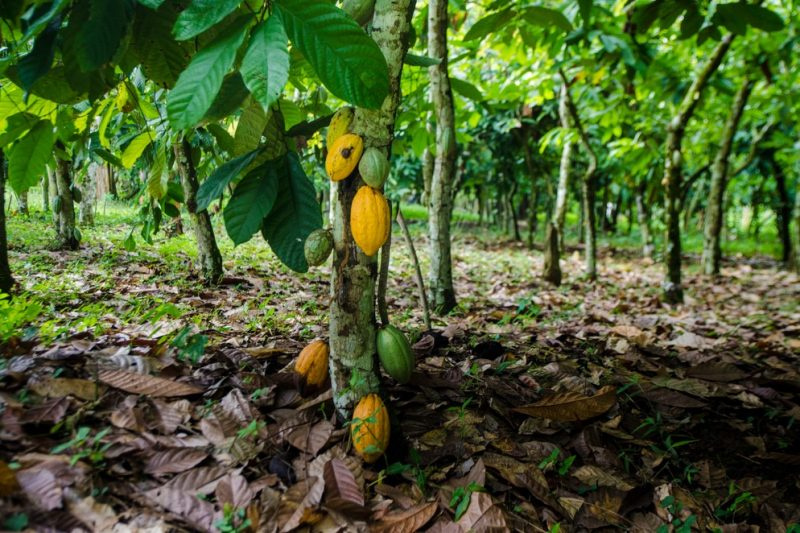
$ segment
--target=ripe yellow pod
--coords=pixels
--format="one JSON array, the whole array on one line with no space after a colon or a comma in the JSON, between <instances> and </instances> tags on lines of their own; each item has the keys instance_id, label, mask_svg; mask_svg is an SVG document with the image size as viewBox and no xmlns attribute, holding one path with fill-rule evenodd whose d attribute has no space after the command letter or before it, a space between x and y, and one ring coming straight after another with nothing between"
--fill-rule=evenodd
<instances>
[{"instance_id":1,"label":"ripe yellow pod","mask_svg":"<svg viewBox=\"0 0 800 533\"><path fill-rule=\"evenodd\" d=\"M355 408L351 425L351 436L356 453L369 463L375 462L387 449L390 437L390 425L388 412L380 397L373 393L362 398Z\"/></svg>"},{"instance_id":2,"label":"ripe yellow pod","mask_svg":"<svg viewBox=\"0 0 800 533\"><path fill-rule=\"evenodd\" d=\"M359 135L348 133L341 136L329 147L325 165L327 173L332 181L339 181L348 177L355 169L360 159L363 152L363 141Z\"/></svg>"},{"instance_id":3,"label":"ripe yellow pod","mask_svg":"<svg viewBox=\"0 0 800 533\"><path fill-rule=\"evenodd\" d=\"M329 349L328 344L322 340L315 340L305 347L301 352L295 364L295 370L303 379L306 386L312 388L320 388L326 383L329 371L328 367Z\"/></svg>"},{"instance_id":4,"label":"ripe yellow pod","mask_svg":"<svg viewBox=\"0 0 800 533\"><path fill-rule=\"evenodd\" d=\"M352 202L350 216L350 224L351 232L356 243L367 256L374 256L388 238L391 222L389 205L382 193L368 186L361 186L357 192Z\"/></svg>"},{"instance_id":5,"label":"ripe yellow pod","mask_svg":"<svg viewBox=\"0 0 800 533\"><path fill-rule=\"evenodd\" d=\"M355 112L353 107L345 106L336 111L328 127L326 139L327 145L330 148L338 138L347 133L349 128L353 121Z\"/></svg>"}]
</instances>

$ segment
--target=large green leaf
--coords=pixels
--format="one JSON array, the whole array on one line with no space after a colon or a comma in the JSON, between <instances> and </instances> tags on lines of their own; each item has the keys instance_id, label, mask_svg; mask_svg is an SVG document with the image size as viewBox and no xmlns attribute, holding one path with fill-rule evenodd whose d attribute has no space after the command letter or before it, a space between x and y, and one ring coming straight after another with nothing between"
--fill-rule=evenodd
<instances>
[{"instance_id":1,"label":"large green leaf","mask_svg":"<svg viewBox=\"0 0 800 533\"><path fill-rule=\"evenodd\" d=\"M197 53L187 68L181 73L175 86L167 98L167 111L170 122L173 128L180 130L193 126L200 121L211 106L221 86L227 72L231 69L238 49L243 42L250 17L246 16L238 19L204 49Z\"/></svg>"},{"instance_id":2,"label":"large green leaf","mask_svg":"<svg viewBox=\"0 0 800 533\"><path fill-rule=\"evenodd\" d=\"M325 0L277 0L274 6L281 17L290 39L312 66L323 84L336 96L358 106L374 109L380 107L389 91L388 67L380 49L364 30L343 11Z\"/></svg>"},{"instance_id":3,"label":"large green leaf","mask_svg":"<svg viewBox=\"0 0 800 533\"><path fill-rule=\"evenodd\" d=\"M14 145L9 154L8 173L9 182L13 190L19 194L24 192L37 183L42 175L46 173L46 165L52 154L55 137L52 122L45 120L41 120L33 126L23 138Z\"/></svg>"},{"instance_id":4,"label":"large green leaf","mask_svg":"<svg viewBox=\"0 0 800 533\"><path fill-rule=\"evenodd\" d=\"M245 84L259 103L267 110L279 97L288 80L290 63L288 48L288 38L280 15L275 13L259 25L252 34L249 46L242 62L241 71Z\"/></svg>"},{"instance_id":5,"label":"large green leaf","mask_svg":"<svg viewBox=\"0 0 800 533\"><path fill-rule=\"evenodd\" d=\"M126 28L134 12L134 0L88 0L90 4L88 20L82 25L80 37L80 48L78 52L78 62L82 71L86 72L94 70L109 62L117 51Z\"/></svg>"},{"instance_id":6,"label":"large green leaf","mask_svg":"<svg viewBox=\"0 0 800 533\"><path fill-rule=\"evenodd\" d=\"M172 3L165 3L156 12L138 5L132 35L132 45L141 63L142 69L147 78L162 86L171 87L175 84L179 75L188 65L191 49L190 44L177 42L171 35L171 28L178 15Z\"/></svg>"},{"instance_id":7,"label":"large green leaf","mask_svg":"<svg viewBox=\"0 0 800 533\"><path fill-rule=\"evenodd\" d=\"M274 252L285 265L297 272L305 272L309 269L304 254L304 243L310 233L322 227L322 218L313 185L305 175L298 157L294 152L289 152L285 159L285 170L279 169L279 188L277 198L271 211L264 221L262 227L262 234Z\"/></svg>"},{"instance_id":8,"label":"large green leaf","mask_svg":"<svg viewBox=\"0 0 800 533\"><path fill-rule=\"evenodd\" d=\"M262 134L269 118L267 114L258 102L252 102L242 113L237 125L234 137L233 148L233 155L238 156L254 150L260 144Z\"/></svg>"},{"instance_id":9,"label":"large green leaf","mask_svg":"<svg viewBox=\"0 0 800 533\"><path fill-rule=\"evenodd\" d=\"M245 100L250 95L239 72L236 71L225 77L220 90L210 107L203 117L203 122L212 122L219 121L231 115L239 110Z\"/></svg>"},{"instance_id":10,"label":"large green leaf","mask_svg":"<svg viewBox=\"0 0 800 533\"><path fill-rule=\"evenodd\" d=\"M153 141L153 134L149 131L145 131L133 139L128 145L122 153L121 160L124 168L128 169L132 168L143 152Z\"/></svg>"},{"instance_id":11,"label":"large green leaf","mask_svg":"<svg viewBox=\"0 0 800 533\"><path fill-rule=\"evenodd\" d=\"M467 41L478 39L497 31L514 18L516 11L510 8L488 15L477 21L467 32L462 40Z\"/></svg>"},{"instance_id":12,"label":"large green leaf","mask_svg":"<svg viewBox=\"0 0 800 533\"><path fill-rule=\"evenodd\" d=\"M456 78L451 78L450 81L452 89L456 92L467 98L476 102L480 102L484 99L483 96L478 88L469 82Z\"/></svg>"},{"instance_id":13,"label":"large green leaf","mask_svg":"<svg viewBox=\"0 0 800 533\"><path fill-rule=\"evenodd\" d=\"M258 231L264 219L270 212L273 207L278 191L278 183L274 161L261 166L251 172L238 184L231 198L224 209L224 219L227 232L236 246L246 242Z\"/></svg>"},{"instance_id":14,"label":"large green leaf","mask_svg":"<svg viewBox=\"0 0 800 533\"><path fill-rule=\"evenodd\" d=\"M55 55L56 45L56 40L61 22L61 17L56 17L39 35L36 39L32 51L20 59L18 66L18 74L24 89L28 92L36 81L46 74L51 66Z\"/></svg>"},{"instance_id":15,"label":"large green leaf","mask_svg":"<svg viewBox=\"0 0 800 533\"><path fill-rule=\"evenodd\" d=\"M201 211L207 209L211 202L220 197L224 191L225 187L241 174L244 169L259 155L263 149L259 148L225 163L213 171L211 175L200 185L197 195L197 211Z\"/></svg>"},{"instance_id":16,"label":"large green leaf","mask_svg":"<svg viewBox=\"0 0 800 533\"><path fill-rule=\"evenodd\" d=\"M166 194L168 178L166 156L165 150L163 146L157 146L155 149L154 158L151 166L149 167L147 177L147 188L150 195L153 199L160 200Z\"/></svg>"},{"instance_id":17,"label":"large green leaf","mask_svg":"<svg viewBox=\"0 0 800 533\"><path fill-rule=\"evenodd\" d=\"M784 28L784 22L782 18L774 12L767 8L759 5L742 3L742 8L746 14L748 23L751 26L769 32L779 31Z\"/></svg>"},{"instance_id":18,"label":"large green leaf","mask_svg":"<svg viewBox=\"0 0 800 533\"><path fill-rule=\"evenodd\" d=\"M222 20L237 8L242 0L192 0L191 4L183 11L179 15L174 25L172 32L177 40L186 40L196 36L203 32Z\"/></svg>"},{"instance_id":19,"label":"large green leaf","mask_svg":"<svg viewBox=\"0 0 800 533\"><path fill-rule=\"evenodd\" d=\"M561 11L554 9L547 8L539 6L529 6L523 10L522 14L528 23L543 26L548 26L553 25L567 32L573 31L573 27L569 20L565 17Z\"/></svg>"}]
</instances>

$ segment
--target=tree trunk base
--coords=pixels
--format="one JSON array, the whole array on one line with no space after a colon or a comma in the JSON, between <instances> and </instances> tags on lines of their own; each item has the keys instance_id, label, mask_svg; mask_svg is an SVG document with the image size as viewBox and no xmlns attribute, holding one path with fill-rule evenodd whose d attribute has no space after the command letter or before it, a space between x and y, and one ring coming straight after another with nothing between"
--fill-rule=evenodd
<instances>
[{"instance_id":1,"label":"tree trunk base","mask_svg":"<svg viewBox=\"0 0 800 533\"><path fill-rule=\"evenodd\" d=\"M550 222L547 228L547 233L545 241L544 271L543 278L550 283L556 286L560 286L562 279L562 273L560 267L559 231L555 224Z\"/></svg>"}]
</instances>

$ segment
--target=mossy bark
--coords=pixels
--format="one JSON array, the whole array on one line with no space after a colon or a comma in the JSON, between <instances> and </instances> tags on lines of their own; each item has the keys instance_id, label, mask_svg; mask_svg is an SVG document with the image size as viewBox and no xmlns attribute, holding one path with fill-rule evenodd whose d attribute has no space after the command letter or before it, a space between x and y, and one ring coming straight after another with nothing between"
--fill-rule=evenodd
<instances>
[{"instance_id":1,"label":"mossy bark","mask_svg":"<svg viewBox=\"0 0 800 533\"><path fill-rule=\"evenodd\" d=\"M720 274L721 252L721 232L723 215L724 193L727 184L730 155L735 134L753 85L750 79L746 77L734 99L733 106L724 126L721 137L720 145L711 168L711 181L704 219L704 241L702 261L705 275L716 275Z\"/></svg>"},{"instance_id":2,"label":"mossy bark","mask_svg":"<svg viewBox=\"0 0 800 533\"><path fill-rule=\"evenodd\" d=\"M185 204L189 213L196 241L198 254L197 260L201 275L205 282L212 284L218 283L223 275L222 258L217 245L208 210L198 211L196 198L199 187L196 170L191 155L191 146L185 137L174 146L174 152L184 194Z\"/></svg>"},{"instance_id":3,"label":"mossy bark","mask_svg":"<svg viewBox=\"0 0 800 533\"><path fill-rule=\"evenodd\" d=\"M72 169L70 161L57 158L55 173L55 178L57 189L57 194L59 198L58 205L59 208L56 214L57 220L57 236L56 247L59 249L74 250L78 249L79 243L76 230L74 202L72 191ZM61 151L65 150L62 145Z\"/></svg>"},{"instance_id":4,"label":"mossy bark","mask_svg":"<svg viewBox=\"0 0 800 533\"><path fill-rule=\"evenodd\" d=\"M666 184L666 224L667 228L665 257L666 274L663 286L664 298L666 302L675 304L683 302L683 291L681 277L681 236L680 221L682 189L681 179L683 159L682 142L688 122L694 114L702 92L711 76L719 67L733 40L733 34L727 34L720 42L693 81L686 93L675 115L668 124L665 154L664 180Z\"/></svg>"},{"instance_id":5,"label":"mossy bark","mask_svg":"<svg viewBox=\"0 0 800 533\"><path fill-rule=\"evenodd\" d=\"M448 0L430 0L428 11L428 56L441 60L438 64L430 67L430 96L436 119L436 147L428 201L428 224L430 248L430 274L429 279L430 299L433 309L442 314L449 312L457 304L453 285L450 230L453 207L453 184L455 173L456 154L454 105L448 70L447 34L448 20Z\"/></svg>"},{"instance_id":6,"label":"mossy bark","mask_svg":"<svg viewBox=\"0 0 800 533\"><path fill-rule=\"evenodd\" d=\"M5 194L6 172L6 163L4 153L0 149L0 292L10 294L14 281L11 273L8 255L6 226L5 211Z\"/></svg>"},{"instance_id":7,"label":"mossy bark","mask_svg":"<svg viewBox=\"0 0 800 533\"><path fill-rule=\"evenodd\" d=\"M366 394L377 391L379 380L375 365L375 339L376 331L375 308L375 293L377 270L376 256L370 257L364 255L354 242L349 225L351 203L359 187L365 185L357 174L347 179L331 183L331 217L334 246L330 307L329 340L330 353L329 364L335 406L342 417L348 417L354 404ZM401 99L400 78L407 49L411 18L415 4L415 0L377 0L369 32L385 56L389 69L390 90L380 109L373 110L357 108L351 130L362 137L365 147L376 147L388 155L391 151L396 114Z\"/></svg>"}]
</instances>

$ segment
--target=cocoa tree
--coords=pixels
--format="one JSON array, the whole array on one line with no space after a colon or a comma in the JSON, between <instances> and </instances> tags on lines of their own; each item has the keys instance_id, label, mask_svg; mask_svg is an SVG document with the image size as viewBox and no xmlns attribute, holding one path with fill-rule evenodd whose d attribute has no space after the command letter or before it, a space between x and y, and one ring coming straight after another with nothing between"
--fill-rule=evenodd
<instances>
[{"instance_id":1,"label":"cocoa tree","mask_svg":"<svg viewBox=\"0 0 800 533\"><path fill-rule=\"evenodd\" d=\"M2 149L0 149L0 293L10 294L14 281L11 272L8 257L7 235L6 230L5 197L6 173L6 164L5 155Z\"/></svg>"}]
</instances>

